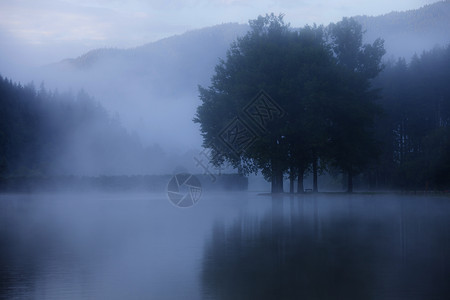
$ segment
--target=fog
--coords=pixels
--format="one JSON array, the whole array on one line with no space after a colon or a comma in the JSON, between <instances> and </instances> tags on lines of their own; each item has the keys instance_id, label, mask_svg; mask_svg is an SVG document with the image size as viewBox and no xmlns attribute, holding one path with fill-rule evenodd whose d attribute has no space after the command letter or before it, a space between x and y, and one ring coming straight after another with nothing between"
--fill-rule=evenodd
<instances>
[{"instance_id":1,"label":"fog","mask_svg":"<svg viewBox=\"0 0 450 300\"><path fill-rule=\"evenodd\" d=\"M224 58L230 43L246 33L249 26L232 23L186 31L182 29L161 39L156 38L154 42L134 42L135 47L94 47L95 43L66 39L51 43L49 38L40 41L38 32L31 44L23 36L14 36L15 26L5 23L0 33L2 44L0 67L1 75L23 84L31 82L38 86L43 82L48 90L53 91L77 93L81 88L104 107L110 115L117 119L130 134L136 134L143 147L159 147L166 156L158 158L153 169L131 168L110 168L126 174L168 174L174 166L181 165L194 173L196 168L193 160L185 157L201 151L202 139L199 133L200 126L191 122L200 103L197 86L208 86L215 66ZM437 23L426 27L421 31L409 31L403 27L390 26L390 14L377 19L373 17L359 18L367 28L366 42L371 42L380 36L384 38L387 51L384 60L395 60L399 57L411 58L414 53L418 54L439 44L446 45L446 23ZM54 161L67 161L67 157L77 157L75 165L82 167L71 170L67 165L61 167L67 173L87 175L103 174L118 174L100 166L88 170L82 166L95 164L96 157L89 154L89 135L96 130L86 129L91 132L74 134L65 148L70 151ZM88 17L94 16L95 11L87 8L79 9L73 3L64 8L57 8L66 14L70 14L70 6L78 17L85 11ZM19 14L26 10L5 4L5 12L10 11ZM359 9L354 12L373 16L375 11ZM109 15L98 7L99 18ZM302 25L293 16L293 25ZM327 25L325 18L309 22L322 22ZM130 165L140 166L139 155L138 160ZM348 9L344 15L348 16L354 10ZM113 9L117 15L121 4ZM36 10L45 11L45 5ZM74 34L73 28L66 34ZM337 20L335 16L327 21ZM128 155L119 152L117 156ZM157 9L167 9L159 5ZM55 8L49 7L49 13ZM45 29L48 24L42 23Z\"/></svg>"},{"instance_id":2,"label":"fog","mask_svg":"<svg viewBox=\"0 0 450 300\"><path fill-rule=\"evenodd\" d=\"M240 299L256 298L273 300L273 294L286 297L319 295L326 298L338 295L347 299L404 297L425 298L448 295L447 279L450 271L448 258L449 210L447 198L410 198L406 196L309 196L301 199L285 197L277 198L257 196L253 193L235 193L221 194L209 193L204 196L194 209L180 210L168 205L164 194L99 194L79 196L43 195L0 196L1 279L0 292L1 298L76 299L94 298L99 299L138 299L150 297L161 299L189 298Z\"/></svg>"},{"instance_id":3,"label":"fog","mask_svg":"<svg viewBox=\"0 0 450 300\"><path fill-rule=\"evenodd\" d=\"M1 1L0 7L0 299L449 299L450 257L450 86L450 1L298 1L112 1L23 1Z\"/></svg>"},{"instance_id":4,"label":"fog","mask_svg":"<svg viewBox=\"0 0 450 300\"><path fill-rule=\"evenodd\" d=\"M181 165L191 171L195 169L193 160L180 158L189 153L201 151L202 138L199 134L199 125L192 122L199 102L197 85L208 86L216 64L224 58L230 43L246 33L248 29L247 25L224 24L217 26L184 32L153 42L131 48L104 48L85 50L86 44L67 41L65 48L56 45L48 46L40 41L31 47L23 38L16 37L4 26L0 38L3 44L0 65L2 75L25 84L32 81L39 85L42 81L47 89L74 92L83 89L106 108L110 115L117 117L126 130L137 135L144 148L157 145L167 155L158 159L168 165L176 157L180 157L175 165ZM445 29L438 23L436 27L427 28L422 32L408 33L399 44L397 28L386 27L384 31L368 29L367 41L373 40L380 35L386 39L387 58L396 58L402 56L408 59L414 54L431 48L440 42L444 43ZM72 173L66 165L61 168L69 173L91 175L102 173L108 174L107 168L98 167L88 170L82 166L95 164L95 158L90 158L88 143L90 132L74 134L66 148L70 152L55 160L67 161L67 157L80 157L75 160L80 169L73 168ZM152 170L122 168L122 174L141 174L146 171L155 174L170 173L170 168L164 168L158 162ZM383 20L373 21L368 18L362 20L363 24L379 23ZM87 15L91 16L93 11L86 10ZM139 160L129 165L140 165ZM42 11L46 7L42 7L37 11ZM435 30L434 34L430 34L430 30ZM65 45L60 39L59 45ZM12 11L12 6L5 7ZM60 55L67 55L66 60ZM69 13L68 7L64 12ZM95 130L85 128L91 132ZM373 27L379 29L380 25Z\"/></svg>"},{"instance_id":5,"label":"fog","mask_svg":"<svg viewBox=\"0 0 450 300\"><path fill-rule=\"evenodd\" d=\"M26 60L22 61L20 53L15 53L12 57L16 60L6 61L2 65L4 71L3 75L21 79L25 83L33 81L37 84L44 83L45 88L49 90L75 93L79 90L84 90L105 108L111 116L117 119L130 134L136 134L143 147L159 147L166 157L158 157L153 170L148 168L144 171L153 174L168 174L179 164L192 171L196 171L192 153L200 152L202 143L198 125L193 124L192 120L200 103L197 88L198 84L207 85L219 58L224 56L229 44L248 29L245 25L230 24L187 33L135 48L127 49L101 49L93 50L73 59L68 59L42 66L35 66ZM74 169L73 173L91 175L96 173L83 172L82 165L91 165L96 162L89 158L89 145L90 137L96 130L86 126L87 131L74 133L66 148L71 153L66 153L60 160L64 161L69 157L82 157L84 151L86 160L77 162L81 169ZM131 170L124 168L122 174L142 174L142 169ZM9 55L14 53L16 45L9 41ZM142 161L136 161L130 165L141 165ZM30 57L24 53L23 57Z\"/></svg>"}]
</instances>

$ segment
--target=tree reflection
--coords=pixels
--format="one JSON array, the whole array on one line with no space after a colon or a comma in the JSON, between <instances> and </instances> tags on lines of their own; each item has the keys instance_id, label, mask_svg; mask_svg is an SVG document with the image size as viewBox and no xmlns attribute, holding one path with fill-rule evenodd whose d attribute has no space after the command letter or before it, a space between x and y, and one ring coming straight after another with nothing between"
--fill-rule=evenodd
<instances>
[{"instance_id":1,"label":"tree reflection","mask_svg":"<svg viewBox=\"0 0 450 300\"><path fill-rule=\"evenodd\" d=\"M202 276L203 292L206 298L221 299L374 299L392 296L409 298L449 294L445 284L445 278L450 278L449 263L442 251L448 246L448 222L441 219L436 224L430 213L426 215L431 226L422 226L428 222L421 222L423 232L412 231L406 232L405 227L411 228L412 224L411 220L421 221L420 211L409 205L409 211L404 204L397 203L395 215L378 214L364 208L365 214L360 210L363 208L349 199L346 213L321 215L323 207L317 199L301 200L296 198L286 201L274 198L272 209L261 218L244 214L228 226L218 221L214 226L211 239L205 247ZM426 246L418 245L408 250L408 259L403 259L405 240L420 240L430 232L434 232L436 236ZM418 276L422 270L434 276L434 283ZM443 221L447 226L441 228ZM434 259L430 258L439 255Z\"/></svg>"}]
</instances>

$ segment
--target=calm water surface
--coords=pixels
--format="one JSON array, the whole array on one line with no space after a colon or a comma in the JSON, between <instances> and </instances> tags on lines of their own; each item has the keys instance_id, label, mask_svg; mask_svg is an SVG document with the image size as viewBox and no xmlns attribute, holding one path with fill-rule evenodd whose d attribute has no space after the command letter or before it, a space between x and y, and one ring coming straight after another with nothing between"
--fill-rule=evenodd
<instances>
[{"instance_id":1,"label":"calm water surface","mask_svg":"<svg viewBox=\"0 0 450 300\"><path fill-rule=\"evenodd\" d=\"M0 195L0 299L10 299L450 299L450 198L379 195L308 195L301 198L260 196L255 193L205 194L197 205L187 209L180 209L171 205L164 194Z\"/></svg>"}]
</instances>

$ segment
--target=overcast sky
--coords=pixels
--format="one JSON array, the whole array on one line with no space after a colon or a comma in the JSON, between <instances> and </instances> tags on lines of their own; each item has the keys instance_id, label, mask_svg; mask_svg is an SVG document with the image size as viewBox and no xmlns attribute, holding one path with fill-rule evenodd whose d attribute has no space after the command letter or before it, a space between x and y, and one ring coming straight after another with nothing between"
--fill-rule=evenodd
<instances>
[{"instance_id":1,"label":"overcast sky","mask_svg":"<svg viewBox=\"0 0 450 300\"><path fill-rule=\"evenodd\" d=\"M69 57L76 57L91 49L101 47L115 47L124 48L136 46L190 30L218 24L232 22L245 23L261 14L273 12L285 14L285 20L295 27L313 23L322 24L337 21L344 16L365 15L378 15L394 11L413 9L438 1L434 0L301 0L196 0L179 1L171 0L133 0L127 1L109 0L0 0L0 56L11 63L14 59L39 65L57 61Z\"/></svg>"}]
</instances>

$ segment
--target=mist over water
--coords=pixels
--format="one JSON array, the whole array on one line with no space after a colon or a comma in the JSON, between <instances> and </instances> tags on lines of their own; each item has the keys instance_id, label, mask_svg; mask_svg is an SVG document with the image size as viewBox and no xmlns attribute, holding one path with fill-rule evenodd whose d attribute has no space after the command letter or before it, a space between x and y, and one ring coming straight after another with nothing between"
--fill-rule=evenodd
<instances>
[{"instance_id":1,"label":"mist over water","mask_svg":"<svg viewBox=\"0 0 450 300\"><path fill-rule=\"evenodd\" d=\"M292 299L302 297L318 299L340 298L353 299L446 299L450 294L447 283L450 274L449 203L447 198L376 195L280 197L260 196L254 193L218 193L206 192L200 202L191 209L177 209L170 204L165 194L138 194L32 195L3 195L0 199L1 248L0 277L0 295L5 298L85 299L139 299L143 298L172 299L255 299Z\"/></svg>"},{"instance_id":2,"label":"mist over water","mask_svg":"<svg viewBox=\"0 0 450 300\"><path fill-rule=\"evenodd\" d=\"M49 1L0 1L0 299L450 299L450 88L450 1L415 0L416 9L373 16L383 5L392 10L414 6L410 3L348 1L344 3L275 1L190 1L186 2L140 1ZM284 8L286 14L263 12L262 8ZM194 24L220 24L201 28Z\"/></svg>"}]
</instances>

